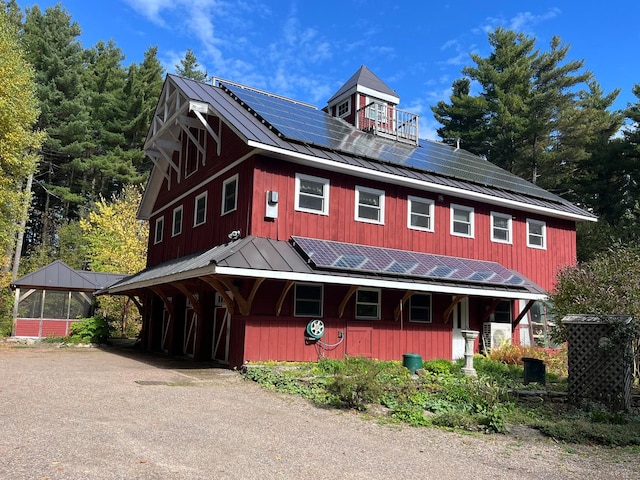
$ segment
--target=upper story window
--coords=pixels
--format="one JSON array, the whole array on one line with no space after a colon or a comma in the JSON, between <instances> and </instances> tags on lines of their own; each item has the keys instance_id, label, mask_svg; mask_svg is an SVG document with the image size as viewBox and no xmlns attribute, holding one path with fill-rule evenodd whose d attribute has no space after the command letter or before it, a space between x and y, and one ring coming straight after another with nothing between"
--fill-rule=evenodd
<instances>
[{"instance_id":1,"label":"upper story window","mask_svg":"<svg viewBox=\"0 0 640 480\"><path fill-rule=\"evenodd\" d=\"M195 197L194 214L194 227L206 223L207 201L207 191Z\"/></svg>"},{"instance_id":2,"label":"upper story window","mask_svg":"<svg viewBox=\"0 0 640 480\"><path fill-rule=\"evenodd\" d=\"M295 286L295 299L294 316L309 316L320 317L322 316L323 294L323 286L316 284L309 284L297 283Z\"/></svg>"},{"instance_id":3,"label":"upper story window","mask_svg":"<svg viewBox=\"0 0 640 480\"><path fill-rule=\"evenodd\" d=\"M387 107L384 103L380 103L377 101L372 100L372 102L368 110L368 115L369 119L374 120L380 123L387 123Z\"/></svg>"},{"instance_id":4,"label":"upper story window","mask_svg":"<svg viewBox=\"0 0 640 480\"><path fill-rule=\"evenodd\" d=\"M431 294L415 294L410 297L409 318L410 321L415 322L432 323L431 308Z\"/></svg>"},{"instance_id":5,"label":"upper story window","mask_svg":"<svg viewBox=\"0 0 640 480\"><path fill-rule=\"evenodd\" d=\"M526 220L527 240L527 246L533 248L546 249L546 223L542 221L528 219Z\"/></svg>"},{"instance_id":6,"label":"upper story window","mask_svg":"<svg viewBox=\"0 0 640 480\"><path fill-rule=\"evenodd\" d=\"M459 205L451 204L451 234L453 235L472 238L474 237L474 208Z\"/></svg>"},{"instance_id":7,"label":"upper story window","mask_svg":"<svg viewBox=\"0 0 640 480\"><path fill-rule=\"evenodd\" d=\"M187 138L184 150L184 158L185 178L197 172L199 165L205 163L206 141L206 130L195 127L189 127L185 133Z\"/></svg>"},{"instance_id":8,"label":"upper story window","mask_svg":"<svg viewBox=\"0 0 640 480\"><path fill-rule=\"evenodd\" d=\"M163 241L164 221L164 216L157 218L156 220L154 234L154 244L157 244Z\"/></svg>"},{"instance_id":9,"label":"upper story window","mask_svg":"<svg viewBox=\"0 0 640 480\"><path fill-rule=\"evenodd\" d=\"M380 312L381 312L380 289L359 288L356 293L356 319L370 319L377 320L381 318Z\"/></svg>"},{"instance_id":10,"label":"upper story window","mask_svg":"<svg viewBox=\"0 0 640 480\"><path fill-rule=\"evenodd\" d=\"M329 188L330 184L328 179L321 178L302 174L296 174L295 183L296 181L295 209L299 211L328 215L329 211Z\"/></svg>"},{"instance_id":11,"label":"upper story window","mask_svg":"<svg viewBox=\"0 0 640 480\"><path fill-rule=\"evenodd\" d=\"M238 176L237 174L223 181L222 196L222 204L221 215L237 210L238 190Z\"/></svg>"},{"instance_id":12,"label":"upper story window","mask_svg":"<svg viewBox=\"0 0 640 480\"><path fill-rule=\"evenodd\" d=\"M495 242L511 244L512 242L512 216L495 212L491 212L491 240Z\"/></svg>"},{"instance_id":13,"label":"upper story window","mask_svg":"<svg viewBox=\"0 0 640 480\"><path fill-rule=\"evenodd\" d=\"M344 117L350 114L351 112L351 101L352 100L348 99L347 100L337 105L337 116L340 117Z\"/></svg>"},{"instance_id":14,"label":"upper story window","mask_svg":"<svg viewBox=\"0 0 640 480\"><path fill-rule=\"evenodd\" d=\"M432 232L434 231L434 201L411 196L408 196L408 227L414 229L422 230Z\"/></svg>"},{"instance_id":15,"label":"upper story window","mask_svg":"<svg viewBox=\"0 0 640 480\"><path fill-rule=\"evenodd\" d=\"M384 209L385 195L384 191L358 186L356 186L355 197L355 219L359 221L381 224L384 224Z\"/></svg>"},{"instance_id":16,"label":"upper story window","mask_svg":"<svg viewBox=\"0 0 640 480\"><path fill-rule=\"evenodd\" d=\"M173 211L172 234L172 236L176 236L182 233L183 205L176 207Z\"/></svg>"}]
</instances>

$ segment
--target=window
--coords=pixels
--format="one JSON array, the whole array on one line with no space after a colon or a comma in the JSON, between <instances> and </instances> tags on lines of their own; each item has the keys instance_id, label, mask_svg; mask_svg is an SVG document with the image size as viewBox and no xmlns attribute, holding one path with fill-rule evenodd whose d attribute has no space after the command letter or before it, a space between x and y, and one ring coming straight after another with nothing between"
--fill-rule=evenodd
<instances>
[{"instance_id":1,"label":"window","mask_svg":"<svg viewBox=\"0 0 640 480\"><path fill-rule=\"evenodd\" d=\"M546 222L528 219L526 220L527 240L527 246L533 248L546 249Z\"/></svg>"},{"instance_id":2,"label":"window","mask_svg":"<svg viewBox=\"0 0 640 480\"><path fill-rule=\"evenodd\" d=\"M296 186L295 209L299 211L328 215L329 211L329 180L327 179L300 174L296 174Z\"/></svg>"},{"instance_id":3,"label":"window","mask_svg":"<svg viewBox=\"0 0 640 480\"><path fill-rule=\"evenodd\" d=\"M384 191L357 186L356 185L355 206L355 219L364 222L384 224L384 199L385 201Z\"/></svg>"},{"instance_id":4,"label":"window","mask_svg":"<svg viewBox=\"0 0 640 480\"><path fill-rule=\"evenodd\" d=\"M156 219L154 237L154 244L158 244L158 243L162 242L163 238L164 222L164 216L163 216Z\"/></svg>"},{"instance_id":5,"label":"window","mask_svg":"<svg viewBox=\"0 0 640 480\"><path fill-rule=\"evenodd\" d=\"M194 226L198 226L206 222L207 198L207 192L204 192L196 197L195 201L194 216Z\"/></svg>"},{"instance_id":6,"label":"window","mask_svg":"<svg viewBox=\"0 0 640 480\"><path fill-rule=\"evenodd\" d=\"M431 295L427 294L415 294L410 297L409 316L409 320L415 322L432 323L431 314Z\"/></svg>"},{"instance_id":7,"label":"window","mask_svg":"<svg viewBox=\"0 0 640 480\"><path fill-rule=\"evenodd\" d=\"M337 116L340 117L344 117L350 114L351 108L350 109L351 104L350 99L347 99L347 100L337 105Z\"/></svg>"},{"instance_id":8,"label":"window","mask_svg":"<svg viewBox=\"0 0 640 480\"><path fill-rule=\"evenodd\" d=\"M185 178L196 172L200 163L205 164L206 138L206 130L195 127L191 127L184 133L186 136L186 144L184 150Z\"/></svg>"},{"instance_id":9,"label":"window","mask_svg":"<svg viewBox=\"0 0 640 480\"><path fill-rule=\"evenodd\" d=\"M182 229L183 207L179 206L173 210L172 234L172 236L176 236L182 233Z\"/></svg>"},{"instance_id":10,"label":"window","mask_svg":"<svg viewBox=\"0 0 640 480\"><path fill-rule=\"evenodd\" d=\"M494 312L492 321L499 323L511 323L512 319L512 305L511 301L507 300L503 300L498 303Z\"/></svg>"},{"instance_id":11,"label":"window","mask_svg":"<svg viewBox=\"0 0 640 480\"><path fill-rule=\"evenodd\" d=\"M512 244L512 216L495 212L491 212L491 240L495 242Z\"/></svg>"},{"instance_id":12,"label":"window","mask_svg":"<svg viewBox=\"0 0 640 480\"><path fill-rule=\"evenodd\" d=\"M237 210L238 182L238 176L237 174L223 181L222 196L222 206L221 215Z\"/></svg>"},{"instance_id":13,"label":"window","mask_svg":"<svg viewBox=\"0 0 640 480\"><path fill-rule=\"evenodd\" d=\"M380 290L374 289L366 289L358 289L356 293L356 319L372 319L376 320L380 319Z\"/></svg>"},{"instance_id":14,"label":"window","mask_svg":"<svg viewBox=\"0 0 640 480\"><path fill-rule=\"evenodd\" d=\"M369 119L377 121L379 123L387 123L386 107L387 108L385 104L376 102L370 103L369 112Z\"/></svg>"},{"instance_id":15,"label":"window","mask_svg":"<svg viewBox=\"0 0 640 480\"><path fill-rule=\"evenodd\" d=\"M451 204L451 234L457 236L469 237L474 238L474 208Z\"/></svg>"},{"instance_id":16,"label":"window","mask_svg":"<svg viewBox=\"0 0 640 480\"><path fill-rule=\"evenodd\" d=\"M295 303L294 316L307 316L322 317L323 292L323 286L315 284L295 284Z\"/></svg>"},{"instance_id":17,"label":"window","mask_svg":"<svg viewBox=\"0 0 640 480\"><path fill-rule=\"evenodd\" d=\"M408 196L408 227L415 229L433 232L434 201L411 196Z\"/></svg>"}]
</instances>

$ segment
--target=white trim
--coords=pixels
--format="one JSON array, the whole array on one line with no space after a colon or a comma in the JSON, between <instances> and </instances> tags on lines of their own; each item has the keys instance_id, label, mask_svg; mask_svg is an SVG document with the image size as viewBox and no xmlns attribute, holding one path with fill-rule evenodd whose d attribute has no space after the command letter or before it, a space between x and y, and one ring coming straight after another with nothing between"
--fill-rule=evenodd
<instances>
[{"instance_id":1,"label":"white trim","mask_svg":"<svg viewBox=\"0 0 640 480\"><path fill-rule=\"evenodd\" d=\"M340 118L344 118L350 115L352 110L351 106L352 102L352 97L350 96L345 100L340 102L335 105L336 111L336 116ZM345 112L346 113L340 114L339 111L340 106L344 105L345 103L347 104L347 108Z\"/></svg>"},{"instance_id":2,"label":"white trim","mask_svg":"<svg viewBox=\"0 0 640 480\"><path fill-rule=\"evenodd\" d=\"M408 195L407 200L407 227L410 229L430 232L434 232L435 218L435 202L434 200ZM425 228L417 225L412 225L412 216L414 213L411 206L415 203L419 203L428 205L428 214L416 213L414 214L421 217L425 217L429 218L429 227Z\"/></svg>"},{"instance_id":3,"label":"white trim","mask_svg":"<svg viewBox=\"0 0 640 480\"><path fill-rule=\"evenodd\" d=\"M547 235L546 222L544 221L527 218L526 221L526 241L527 247L536 249L545 250L547 249ZM542 236L535 235L542 238L542 245L539 245L530 243L530 224L536 224L542 226Z\"/></svg>"},{"instance_id":4,"label":"white trim","mask_svg":"<svg viewBox=\"0 0 640 480\"><path fill-rule=\"evenodd\" d=\"M528 292L515 292L474 287L468 287L437 285L407 281L389 280L374 278L363 278L348 276L340 276L337 272L319 273L306 273L263 270L209 265L201 268L162 277L162 283L169 283L214 274L253 278L260 278L341 285L355 285L366 287L382 288L396 290L410 290L418 292L443 293L454 295L463 295L489 297L494 298L532 300L547 300L547 295ZM160 279L152 279L109 289L109 293L117 293L129 291L134 284L136 288L143 288L158 285Z\"/></svg>"},{"instance_id":5,"label":"white trim","mask_svg":"<svg viewBox=\"0 0 640 480\"><path fill-rule=\"evenodd\" d=\"M181 234L183 229L184 212L183 205L179 205L179 206L173 209L172 221L172 225L171 229L172 235L170 236L174 237ZM176 216L177 212L180 212L180 218L179 229L180 230L176 231Z\"/></svg>"},{"instance_id":6,"label":"white trim","mask_svg":"<svg viewBox=\"0 0 640 480\"><path fill-rule=\"evenodd\" d=\"M513 244L513 237L512 216L504 213L491 211L490 214L490 233L491 241L496 243L509 244ZM507 240L500 239L495 237L494 232L495 225L494 222L495 218L506 219L508 223L507 226L507 230L508 236ZM501 232L505 229L500 228Z\"/></svg>"},{"instance_id":7,"label":"white trim","mask_svg":"<svg viewBox=\"0 0 640 480\"><path fill-rule=\"evenodd\" d=\"M295 190L294 209L298 211L323 215L329 215L330 180L325 178L317 177L300 173L295 173ZM309 208L300 207L300 195L301 179L323 184L323 193L322 198L323 202L323 206L322 210L317 210Z\"/></svg>"},{"instance_id":8,"label":"white trim","mask_svg":"<svg viewBox=\"0 0 640 480\"><path fill-rule=\"evenodd\" d=\"M467 206L451 203L450 206L450 235L455 236L466 238L475 238L475 221L474 208ZM469 213L469 233L467 234L459 232L456 232L454 226L456 222L454 212L456 210L464 211ZM464 223L459 221L456 223Z\"/></svg>"},{"instance_id":9,"label":"white trim","mask_svg":"<svg viewBox=\"0 0 640 480\"><path fill-rule=\"evenodd\" d=\"M392 173L373 170L364 167L342 164L334 161L296 152L250 140L246 145L265 151L286 156L288 161L299 160L299 164L318 167L320 165L334 172L343 172L363 178L367 178L400 185L408 186L434 193L449 194L464 199L480 201L488 204L500 206L508 206L521 211L537 213L559 218L576 221L588 221L597 222L597 218L569 213L546 207L542 207L508 199L502 199L489 195L470 191L455 187L446 186L393 174Z\"/></svg>"},{"instance_id":10,"label":"white trim","mask_svg":"<svg viewBox=\"0 0 640 480\"><path fill-rule=\"evenodd\" d=\"M361 93L369 97L373 97L374 99L381 100L394 104L394 107L399 104L399 97L390 95L370 88L358 85L355 91Z\"/></svg>"},{"instance_id":11,"label":"white trim","mask_svg":"<svg viewBox=\"0 0 640 480\"><path fill-rule=\"evenodd\" d=\"M355 197L354 220L361 222L384 225L385 221L385 191L377 189L356 185L355 188ZM360 204L360 193L362 192L377 195L379 199L379 204L377 207L373 206L365 205ZM378 208L379 217L377 220L359 216L360 205L366 208Z\"/></svg>"},{"instance_id":12,"label":"white trim","mask_svg":"<svg viewBox=\"0 0 640 480\"><path fill-rule=\"evenodd\" d=\"M221 217L227 214L237 210L238 206L239 179L239 174L236 174L229 177L223 181L222 189L221 212ZM226 189L227 185L233 182L235 180L234 204L233 208L225 211L226 195Z\"/></svg>"},{"instance_id":13,"label":"white trim","mask_svg":"<svg viewBox=\"0 0 640 480\"><path fill-rule=\"evenodd\" d=\"M208 190L195 197L194 201L193 222L193 227L196 227L205 224L207 219L208 201ZM197 224L198 205L198 201L204 197L204 210L203 221Z\"/></svg>"}]
</instances>

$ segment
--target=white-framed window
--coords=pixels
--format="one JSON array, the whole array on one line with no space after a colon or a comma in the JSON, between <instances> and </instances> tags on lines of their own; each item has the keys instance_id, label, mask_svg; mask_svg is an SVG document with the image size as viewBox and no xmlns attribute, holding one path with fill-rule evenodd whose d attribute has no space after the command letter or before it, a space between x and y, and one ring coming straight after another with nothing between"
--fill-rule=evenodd
<instances>
[{"instance_id":1,"label":"white-framed window","mask_svg":"<svg viewBox=\"0 0 640 480\"><path fill-rule=\"evenodd\" d=\"M381 190L374 189L360 186L356 186L355 195L355 220L364 222L380 224L384 224L384 214L385 192Z\"/></svg>"},{"instance_id":2,"label":"white-framed window","mask_svg":"<svg viewBox=\"0 0 640 480\"><path fill-rule=\"evenodd\" d=\"M526 219L527 246L533 248L546 249L546 222L530 219Z\"/></svg>"},{"instance_id":3,"label":"white-framed window","mask_svg":"<svg viewBox=\"0 0 640 480\"><path fill-rule=\"evenodd\" d=\"M207 203L207 192L204 192L195 198L194 209L194 227L206 223Z\"/></svg>"},{"instance_id":4,"label":"white-framed window","mask_svg":"<svg viewBox=\"0 0 640 480\"><path fill-rule=\"evenodd\" d=\"M337 116L340 117L344 117L350 114L351 112L351 100L350 98L337 105Z\"/></svg>"},{"instance_id":5,"label":"white-framed window","mask_svg":"<svg viewBox=\"0 0 640 480\"><path fill-rule=\"evenodd\" d=\"M379 320L381 317L381 293L379 289L361 288L356 291L356 319L368 319Z\"/></svg>"},{"instance_id":6,"label":"white-framed window","mask_svg":"<svg viewBox=\"0 0 640 480\"><path fill-rule=\"evenodd\" d=\"M225 180L224 179L222 190L222 202L221 215L224 215L237 209L238 193L238 174L237 174Z\"/></svg>"},{"instance_id":7,"label":"white-framed window","mask_svg":"<svg viewBox=\"0 0 640 480\"><path fill-rule=\"evenodd\" d=\"M451 212L451 235L473 238L474 236L474 208L466 206L451 204L450 208Z\"/></svg>"},{"instance_id":8,"label":"white-framed window","mask_svg":"<svg viewBox=\"0 0 640 480\"><path fill-rule=\"evenodd\" d=\"M178 235L182 233L183 208L182 204L173 210L172 233L172 237Z\"/></svg>"},{"instance_id":9,"label":"white-framed window","mask_svg":"<svg viewBox=\"0 0 640 480\"><path fill-rule=\"evenodd\" d=\"M379 123L387 123L387 105L377 102L379 101L375 101L369 105L368 114L369 119L377 121Z\"/></svg>"},{"instance_id":10,"label":"white-framed window","mask_svg":"<svg viewBox=\"0 0 640 480\"><path fill-rule=\"evenodd\" d=\"M415 294L411 296L409 303L409 320L412 322L432 323L432 300L430 294Z\"/></svg>"},{"instance_id":11,"label":"white-framed window","mask_svg":"<svg viewBox=\"0 0 640 480\"><path fill-rule=\"evenodd\" d=\"M296 283L295 286L294 316L317 317L322 317L323 309L323 285L302 283Z\"/></svg>"},{"instance_id":12,"label":"white-framed window","mask_svg":"<svg viewBox=\"0 0 640 480\"><path fill-rule=\"evenodd\" d=\"M329 211L329 203L330 181L327 179L301 174L296 174L295 181L295 210L312 213L316 213L324 215L328 215Z\"/></svg>"},{"instance_id":13,"label":"white-framed window","mask_svg":"<svg viewBox=\"0 0 640 480\"><path fill-rule=\"evenodd\" d=\"M432 232L434 231L434 202L435 201L412 196L408 196L408 228Z\"/></svg>"},{"instance_id":14,"label":"white-framed window","mask_svg":"<svg viewBox=\"0 0 640 480\"><path fill-rule=\"evenodd\" d=\"M491 224L491 240L494 242L512 244L512 216L496 212L490 212Z\"/></svg>"},{"instance_id":15,"label":"white-framed window","mask_svg":"<svg viewBox=\"0 0 640 480\"><path fill-rule=\"evenodd\" d=\"M164 225L164 216L160 216L162 217L157 218L155 223L154 238L154 244L157 244L163 241Z\"/></svg>"}]
</instances>

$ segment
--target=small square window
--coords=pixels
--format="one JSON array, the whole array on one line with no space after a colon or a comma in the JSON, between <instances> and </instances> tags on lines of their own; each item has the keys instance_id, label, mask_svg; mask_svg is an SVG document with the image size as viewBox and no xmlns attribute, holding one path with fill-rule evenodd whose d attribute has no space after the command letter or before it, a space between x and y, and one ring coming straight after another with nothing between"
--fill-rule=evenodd
<instances>
[{"instance_id":1,"label":"small square window","mask_svg":"<svg viewBox=\"0 0 640 480\"><path fill-rule=\"evenodd\" d=\"M295 316L322 317L323 293L323 286L315 284L295 284L295 305L294 314Z\"/></svg>"},{"instance_id":2,"label":"small square window","mask_svg":"<svg viewBox=\"0 0 640 480\"><path fill-rule=\"evenodd\" d=\"M494 312L492 321L499 323L506 323L510 324L512 321L512 302L508 300L502 300L497 305Z\"/></svg>"},{"instance_id":3,"label":"small square window","mask_svg":"<svg viewBox=\"0 0 640 480\"><path fill-rule=\"evenodd\" d=\"M206 222L207 200L207 192L204 192L196 197L195 201L194 216L194 226L198 226Z\"/></svg>"},{"instance_id":4,"label":"small square window","mask_svg":"<svg viewBox=\"0 0 640 480\"><path fill-rule=\"evenodd\" d=\"M495 212L491 212L491 240L495 242L512 244L512 216Z\"/></svg>"},{"instance_id":5,"label":"small square window","mask_svg":"<svg viewBox=\"0 0 640 480\"><path fill-rule=\"evenodd\" d=\"M300 174L296 174L296 184L295 209L299 211L328 215L329 211L329 188L330 184L328 179L316 177Z\"/></svg>"},{"instance_id":6,"label":"small square window","mask_svg":"<svg viewBox=\"0 0 640 480\"><path fill-rule=\"evenodd\" d=\"M433 232L434 218L434 201L411 196L408 196L408 226L409 228Z\"/></svg>"},{"instance_id":7,"label":"small square window","mask_svg":"<svg viewBox=\"0 0 640 480\"><path fill-rule=\"evenodd\" d=\"M350 103L351 105L350 99L347 99L347 100L337 105L337 116L340 117L344 117L350 114L351 109L350 107Z\"/></svg>"},{"instance_id":8,"label":"small square window","mask_svg":"<svg viewBox=\"0 0 640 480\"><path fill-rule=\"evenodd\" d=\"M411 296L409 310L410 311L409 320L412 322L432 323L431 312L431 295L427 294L415 294Z\"/></svg>"},{"instance_id":9,"label":"small square window","mask_svg":"<svg viewBox=\"0 0 640 480\"><path fill-rule=\"evenodd\" d=\"M380 290L374 289L362 289L358 289L356 293L356 319L368 319L379 320L381 308L380 299Z\"/></svg>"},{"instance_id":10,"label":"small square window","mask_svg":"<svg viewBox=\"0 0 640 480\"><path fill-rule=\"evenodd\" d=\"M527 246L533 248L546 249L546 222L528 219L526 220L527 232Z\"/></svg>"},{"instance_id":11,"label":"small square window","mask_svg":"<svg viewBox=\"0 0 640 480\"><path fill-rule=\"evenodd\" d=\"M474 238L474 209L471 207L451 204L451 234L457 236Z\"/></svg>"},{"instance_id":12,"label":"small square window","mask_svg":"<svg viewBox=\"0 0 640 480\"><path fill-rule=\"evenodd\" d=\"M221 215L237 210L238 188L238 175L236 174L223 182L222 197L222 208Z\"/></svg>"},{"instance_id":13,"label":"small square window","mask_svg":"<svg viewBox=\"0 0 640 480\"><path fill-rule=\"evenodd\" d=\"M179 206L173 210L172 234L172 236L176 236L182 233L182 225L183 211L183 207Z\"/></svg>"},{"instance_id":14,"label":"small square window","mask_svg":"<svg viewBox=\"0 0 640 480\"><path fill-rule=\"evenodd\" d=\"M355 206L355 219L364 222L382 224L384 223L384 211L385 195L384 191L357 186L356 185Z\"/></svg>"},{"instance_id":15,"label":"small square window","mask_svg":"<svg viewBox=\"0 0 640 480\"><path fill-rule=\"evenodd\" d=\"M156 219L154 235L154 244L157 244L163 241L164 220L164 216L163 216Z\"/></svg>"}]
</instances>

